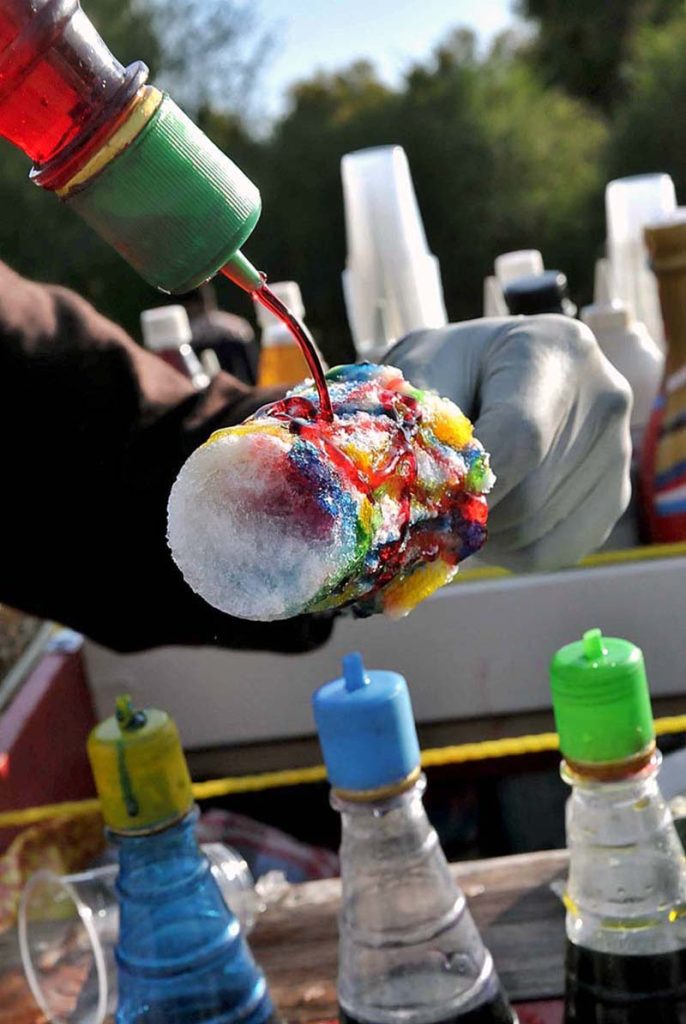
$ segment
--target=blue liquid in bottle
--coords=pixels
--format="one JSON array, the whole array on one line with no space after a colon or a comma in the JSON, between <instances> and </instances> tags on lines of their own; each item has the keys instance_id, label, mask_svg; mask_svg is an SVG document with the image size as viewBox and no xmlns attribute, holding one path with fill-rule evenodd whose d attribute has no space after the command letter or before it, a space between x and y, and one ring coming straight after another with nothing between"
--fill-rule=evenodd
<instances>
[{"instance_id":1,"label":"blue liquid in bottle","mask_svg":"<svg viewBox=\"0 0 686 1024\"><path fill-rule=\"evenodd\" d=\"M264 976L255 963L232 912L228 908L194 835L198 811L194 809L179 822L160 832L141 836L112 835L119 851L120 872L117 886L120 903L120 935L117 951L119 998L116 1020L118 1024L228 1024L239 1020L248 1024L263 1024L274 1015Z\"/></svg>"},{"instance_id":2,"label":"blue liquid in bottle","mask_svg":"<svg viewBox=\"0 0 686 1024\"><path fill-rule=\"evenodd\" d=\"M117 885L120 911L120 932L116 952L118 975L118 1005L115 1024L265 1024L276 1018L263 974L253 959L233 912L228 907L194 834L198 815L193 799L190 779L177 728L165 712L153 709L135 711L128 696L118 699L116 715L97 726L89 739L88 749L108 835L118 850L120 868Z\"/></svg>"}]
</instances>

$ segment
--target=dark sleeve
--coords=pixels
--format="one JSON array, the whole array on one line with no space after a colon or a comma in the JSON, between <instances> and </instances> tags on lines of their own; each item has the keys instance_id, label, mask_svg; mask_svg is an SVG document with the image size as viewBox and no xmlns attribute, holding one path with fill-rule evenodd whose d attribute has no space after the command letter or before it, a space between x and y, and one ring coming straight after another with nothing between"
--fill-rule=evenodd
<instances>
[{"instance_id":1,"label":"dark sleeve","mask_svg":"<svg viewBox=\"0 0 686 1024\"><path fill-rule=\"evenodd\" d=\"M330 619L312 616L267 625L239 620L214 610L187 587L171 558L166 542L166 506L170 487L184 459L216 428L238 422L280 393L248 387L223 373L199 396L184 377L155 356L138 347L121 329L98 314L88 303L67 289L28 282L0 263L0 412L2 475L0 510L0 601L35 615L61 622L116 650L133 651L165 644L205 644L288 652L307 651L326 641L331 630Z\"/></svg>"}]
</instances>

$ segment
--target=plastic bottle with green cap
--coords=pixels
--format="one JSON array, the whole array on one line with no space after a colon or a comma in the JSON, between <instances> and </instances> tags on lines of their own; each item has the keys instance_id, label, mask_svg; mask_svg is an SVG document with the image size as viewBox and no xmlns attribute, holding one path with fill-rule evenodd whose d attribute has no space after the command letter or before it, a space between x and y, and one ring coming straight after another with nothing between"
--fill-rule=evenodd
<instances>
[{"instance_id":1,"label":"plastic bottle with green cap","mask_svg":"<svg viewBox=\"0 0 686 1024\"><path fill-rule=\"evenodd\" d=\"M194 124L169 96L146 84L148 69L140 61L125 69L108 50L76 0L3 0L3 17L0 21L0 133L33 160L32 181L57 195L103 237L151 284L167 292L186 292L222 270L248 292L261 288L261 276L240 251L258 220L261 208L259 191L240 169Z\"/></svg>"},{"instance_id":2,"label":"plastic bottle with green cap","mask_svg":"<svg viewBox=\"0 0 686 1024\"><path fill-rule=\"evenodd\" d=\"M657 750L643 652L627 640L603 636L596 628L555 654L550 670L553 705L562 756L562 777L572 788L567 810L567 843L571 860L564 904L567 909L566 1024L648 1024L652 1020L673 1024L686 1021L686 860L667 805L660 792L657 779L661 758Z\"/></svg>"},{"instance_id":3,"label":"plastic bottle with green cap","mask_svg":"<svg viewBox=\"0 0 686 1024\"><path fill-rule=\"evenodd\" d=\"M489 952L484 946L466 904L465 897L456 884L422 804L425 781L420 768L420 753L407 683L401 675L388 671L367 671L358 653L343 658L344 676L322 686L313 697L314 716L332 790L332 804L342 817L341 873L342 907L339 922L339 963L338 990L341 1024L442 1024L449 1021L464 1024L513 1024L517 1019L502 990Z\"/></svg>"},{"instance_id":4,"label":"plastic bottle with green cap","mask_svg":"<svg viewBox=\"0 0 686 1024\"><path fill-rule=\"evenodd\" d=\"M239 1020L248 1024L263 1024L275 1017L264 977L253 959L235 917L227 905L194 834L198 813L194 805L189 776L176 725L166 713L155 709L135 710L128 697L118 698L116 714L96 727L89 738L88 750L109 838L117 846L120 867L117 888L120 910L120 933L116 953L118 976L117 1024L224 1024Z\"/></svg>"}]
</instances>

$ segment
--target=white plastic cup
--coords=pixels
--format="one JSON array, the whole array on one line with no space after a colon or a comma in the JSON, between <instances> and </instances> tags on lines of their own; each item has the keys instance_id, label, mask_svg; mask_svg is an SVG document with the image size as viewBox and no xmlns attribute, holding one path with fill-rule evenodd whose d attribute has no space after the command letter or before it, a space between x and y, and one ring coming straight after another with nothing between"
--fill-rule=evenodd
<instances>
[{"instance_id":1,"label":"white plastic cup","mask_svg":"<svg viewBox=\"0 0 686 1024\"><path fill-rule=\"evenodd\" d=\"M49 870L38 871L28 881L21 896L18 919L19 944L23 967L31 991L45 1017L54 1024L101 1024L115 1012L117 1003L117 980L115 949L118 938L119 916L115 887L118 874L118 864L110 864L77 874L61 876ZM236 851L220 843L202 845L224 898L235 914L244 933L248 934L261 907L247 863Z\"/></svg>"},{"instance_id":2,"label":"white plastic cup","mask_svg":"<svg viewBox=\"0 0 686 1024\"><path fill-rule=\"evenodd\" d=\"M494 264L495 275L503 291L511 281L521 277L541 275L544 271L544 265L541 251L532 249L513 251L501 254L495 259Z\"/></svg>"},{"instance_id":3,"label":"white plastic cup","mask_svg":"<svg viewBox=\"0 0 686 1024\"><path fill-rule=\"evenodd\" d=\"M616 297L624 301L639 321L644 323L653 339L664 347L664 333L655 277L649 267L648 256L643 237L644 227L657 223L673 214L676 209L676 199L673 181L667 173L639 175L617 179L607 183L605 194L607 230L607 253L611 266Z\"/></svg>"},{"instance_id":4,"label":"white plastic cup","mask_svg":"<svg viewBox=\"0 0 686 1024\"><path fill-rule=\"evenodd\" d=\"M349 323L358 357L378 359L395 340L412 330L445 326L447 319L438 261L429 250L406 155L401 146L383 146L345 154L341 163L347 244L347 262L343 277L343 289Z\"/></svg>"}]
</instances>

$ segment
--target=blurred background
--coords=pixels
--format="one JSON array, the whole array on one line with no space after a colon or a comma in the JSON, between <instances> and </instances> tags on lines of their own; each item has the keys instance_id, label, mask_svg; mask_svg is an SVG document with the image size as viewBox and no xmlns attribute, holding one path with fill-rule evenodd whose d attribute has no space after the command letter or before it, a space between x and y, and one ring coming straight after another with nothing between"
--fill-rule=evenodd
<instances>
[{"instance_id":1,"label":"blurred background","mask_svg":"<svg viewBox=\"0 0 686 1024\"><path fill-rule=\"evenodd\" d=\"M396 0L294 0L285 11L279 0L251 4L225 0L85 0L86 11L122 63L140 58L213 139L260 186L265 215L246 248L250 258L274 279L295 278L305 297L308 321L330 363L353 356L341 287L345 243L339 158L357 148L395 143L406 149L431 250L439 257L449 318L456 320L482 315L482 283L499 252L530 247L542 250L547 265L565 269L576 304L591 302L594 260L601 255L605 230L603 198L606 181L619 176L665 169L674 179L677 194L686 195L686 153L674 115L686 101L686 11L682 0L577 0L572 4L563 0L425 0L420 4ZM140 312L160 299L123 261L49 194L26 187L27 160L0 139L0 193L3 197L3 259L25 275L73 286L138 338ZM228 284L218 283L220 305L253 320L251 302ZM61 237L59 247L44 244L49 236Z\"/></svg>"}]
</instances>

